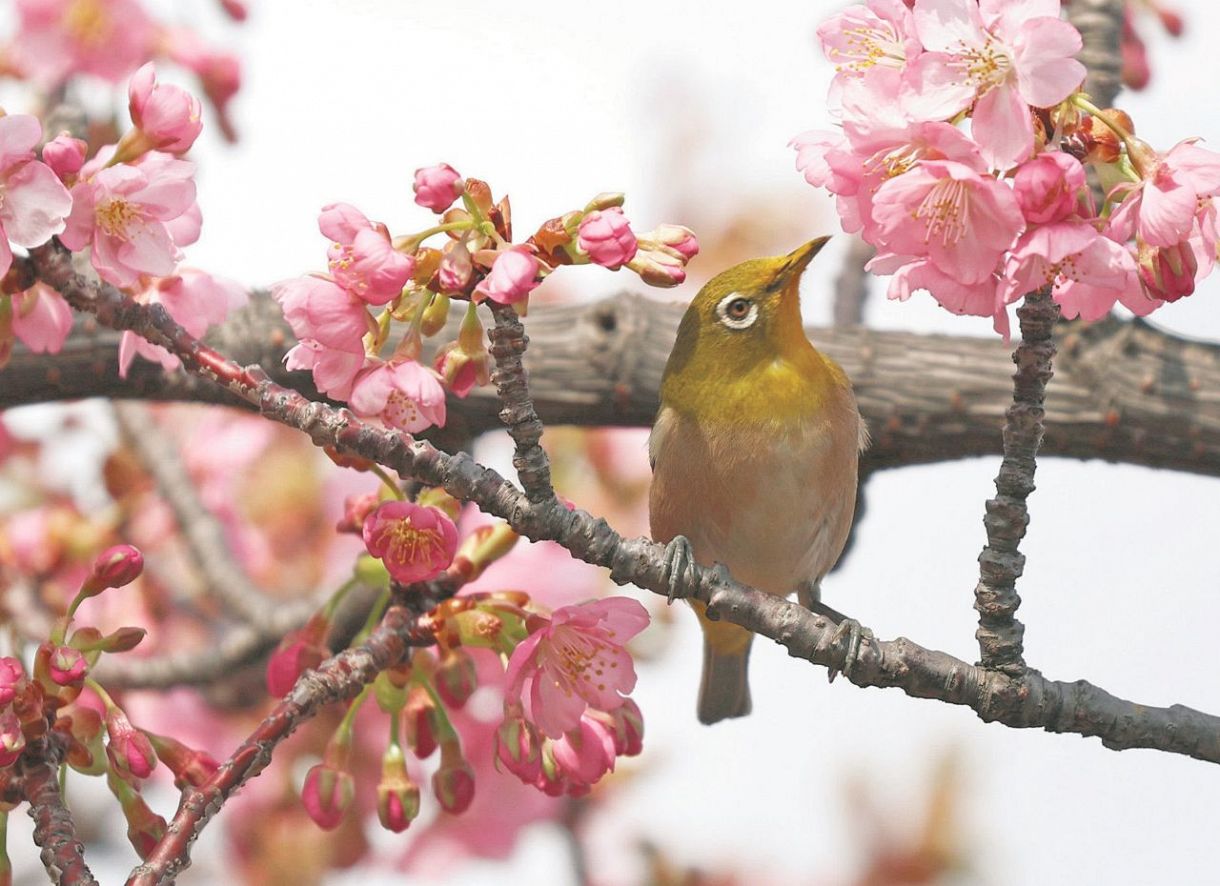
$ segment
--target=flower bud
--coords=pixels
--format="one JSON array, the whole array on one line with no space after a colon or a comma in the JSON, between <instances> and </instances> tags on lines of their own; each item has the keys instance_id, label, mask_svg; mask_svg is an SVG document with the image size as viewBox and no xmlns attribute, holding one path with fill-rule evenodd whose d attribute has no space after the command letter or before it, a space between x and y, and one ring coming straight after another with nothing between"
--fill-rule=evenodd
<instances>
[{"instance_id":1,"label":"flower bud","mask_svg":"<svg viewBox=\"0 0 1220 886\"><path fill-rule=\"evenodd\" d=\"M1139 250L1138 267L1141 280L1148 295L1153 298L1171 302L1193 293L1195 288L1195 278L1197 271L1197 259L1188 240L1169 247L1153 247L1143 243Z\"/></svg>"},{"instance_id":2,"label":"flower bud","mask_svg":"<svg viewBox=\"0 0 1220 886\"><path fill-rule=\"evenodd\" d=\"M699 245L694 233L690 229L680 225L670 224L661 224L650 236L651 240L676 251L687 261L694 257L699 251Z\"/></svg>"},{"instance_id":3,"label":"flower bud","mask_svg":"<svg viewBox=\"0 0 1220 886\"><path fill-rule=\"evenodd\" d=\"M1073 214L1076 209L1080 194L1087 184L1084 167L1075 158L1058 151L1043 152L1016 169L1013 182L1015 197L1027 221L1036 224L1046 224L1062 220Z\"/></svg>"},{"instance_id":4,"label":"flower bud","mask_svg":"<svg viewBox=\"0 0 1220 886\"><path fill-rule=\"evenodd\" d=\"M383 758L381 779L377 787L378 805L378 818L383 827L395 833L404 832L418 814L420 805L420 789L411 780L406 769L404 756L399 745L391 745Z\"/></svg>"},{"instance_id":5,"label":"flower bud","mask_svg":"<svg viewBox=\"0 0 1220 886\"><path fill-rule=\"evenodd\" d=\"M450 707L456 709L463 707L478 686L477 669L474 661L468 652L460 648L446 650L435 673L435 687L444 702Z\"/></svg>"},{"instance_id":6,"label":"flower bud","mask_svg":"<svg viewBox=\"0 0 1220 886\"><path fill-rule=\"evenodd\" d=\"M625 195L621 192L602 192L589 201L584 208L584 213L589 213L619 208L625 203Z\"/></svg>"},{"instance_id":7,"label":"flower bud","mask_svg":"<svg viewBox=\"0 0 1220 886\"><path fill-rule=\"evenodd\" d=\"M19 686L25 679L25 674L22 662L14 656L0 657L0 708L9 705L13 700Z\"/></svg>"},{"instance_id":8,"label":"flower bud","mask_svg":"<svg viewBox=\"0 0 1220 886\"><path fill-rule=\"evenodd\" d=\"M189 786L197 788L206 783L219 768L219 762L209 754L203 751L193 749L172 738L149 733L148 736L158 758L175 776L175 786L182 790Z\"/></svg>"},{"instance_id":9,"label":"flower bud","mask_svg":"<svg viewBox=\"0 0 1220 886\"><path fill-rule=\"evenodd\" d=\"M132 120L150 148L171 153L183 153L190 149L202 129L200 102L181 88L156 82L155 66L149 61L132 76L129 87L129 109Z\"/></svg>"},{"instance_id":10,"label":"flower bud","mask_svg":"<svg viewBox=\"0 0 1220 886\"><path fill-rule=\"evenodd\" d=\"M462 180L460 174L450 166L443 164L417 169L414 176L415 203L438 213L444 212L462 192Z\"/></svg>"},{"instance_id":11,"label":"flower bud","mask_svg":"<svg viewBox=\"0 0 1220 886\"><path fill-rule=\"evenodd\" d=\"M351 773L337 769L326 763L321 763L312 767L307 773L301 795L302 801L308 813L318 826L326 830L332 830L338 827L354 799L354 780Z\"/></svg>"},{"instance_id":12,"label":"flower bud","mask_svg":"<svg viewBox=\"0 0 1220 886\"><path fill-rule=\"evenodd\" d=\"M308 669L315 668L332 654L324 642L330 628L330 620L322 613L315 613L302 628L285 635L268 661L266 679L268 691L272 696L281 697L289 693L301 675Z\"/></svg>"},{"instance_id":13,"label":"flower bud","mask_svg":"<svg viewBox=\"0 0 1220 886\"><path fill-rule=\"evenodd\" d=\"M539 283L540 263L528 247L517 245L499 253L486 277L477 284L474 291L477 300L488 299L497 303L507 305L523 302Z\"/></svg>"},{"instance_id":14,"label":"flower bud","mask_svg":"<svg viewBox=\"0 0 1220 886\"><path fill-rule=\"evenodd\" d=\"M76 175L83 165L87 155L88 146L85 141L71 136L67 132L59 134L42 148L42 160L62 180L66 180Z\"/></svg>"},{"instance_id":15,"label":"flower bud","mask_svg":"<svg viewBox=\"0 0 1220 886\"><path fill-rule=\"evenodd\" d=\"M641 251L627 264L628 268L638 274L642 281L650 285L667 288L678 285L685 281L684 259L676 251L673 255L659 250Z\"/></svg>"},{"instance_id":16,"label":"flower bud","mask_svg":"<svg viewBox=\"0 0 1220 886\"><path fill-rule=\"evenodd\" d=\"M441 766L432 777L432 789L442 809L451 814L457 815L465 811L473 801L475 788L474 772L462 755L460 745L451 741L442 745Z\"/></svg>"},{"instance_id":17,"label":"flower bud","mask_svg":"<svg viewBox=\"0 0 1220 886\"><path fill-rule=\"evenodd\" d=\"M127 834L129 841L142 859L146 859L167 832L165 819L151 810L135 786L129 783L118 773L112 771L107 778L109 788L119 800L123 813L128 825Z\"/></svg>"},{"instance_id":18,"label":"flower bud","mask_svg":"<svg viewBox=\"0 0 1220 886\"><path fill-rule=\"evenodd\" d=\"M418 759L427 759L438 747L439 717L432 699L427 690L420 686L412 686L403 713L406 738L409 745Z\"/></svg>"},{"instance_id":19,"label":"flower bud","mask_svg":"<svg viewBox=\"0 0 1220 886\"><path fill-rule=\"evenodd\" d=\"M101 553L95 560L91 571L82 586L80 592L81 597L93 596L108 588L117 588L128 584L140 575L143 569L143 555L138 549L130 545L116 545Z\"/></svg>"},{"instance_id":20,"label":"flower bud","mask_svg":"<svg viewBox=\"0 0 1220 886\"><path fill-rule=\"evenodd\" d=\"M424 336L430 337L435 335L441 331L447 323L450 310L451 298L443 293L438 293L433 295L430 303L423 313L421 324L421 331Z\"/></svg>"},{"instance_id":21,"label":"flower bud","mask_svg":"<svg viewBox=\"0 0 1220 886\"><path fill-rule=\"evenodd\" d=\"M145 734L131 725L124 712L114 706L107 708L105 720L108 738L107 755L114 770L124 778L133 777L139 779L147 778L154 770L157 760L152 744Z\"/></svg>"},{"instance_id":22,"label":"flower bud","mask_svg":"<svg viewBox=\"0 0 1220 886\"><path fill-rule=\"evenodd\" d=\"M587 253L591 261L615 271L635 256L638 249L637 240L621 210L616 208L591 211L579 224L578 246Z\"/></svg>"},{"instance_id":23,"label":"flower bud","mask_svg":"<svg viewBox=\"0 0 1220 886\"><path fill-rule=\"evenodd\" d=\"M449 620L457 627L458 640L461 645L497 649L499 648L504 626L502 619L488 612L477 609L472 609L457 613Z\"/></svg>"},{"instance_id":24,"label":"flower bud","mask_svg":"<svg viewBox=\"0 0 1220 886\"><path fill-rule=\"evenodd\" d=\"M496 754L498 762L526 784L532 784L537 781L541 773L541 750L542 740L535 726L524 718L519 711L512 713L506 711L506 717L496 731Z\"/></svg>"},{"instance_id":25,"label":"flower bud","mask_svg":"<svg viewBox=\"0 0 1220 886\"><path fill-rule=\"evenodd\" d=\"M49 677L57 686L81 686L88 671L88 663L84 654L78 649L64 645L57 645L49 649L47 664Z\"/></svg>"},{"instance_id":26,"label":"flower bud","mask_svg":"<svg viewBox=\"0 0 1220 886\"><path fill-rule=\"evenodd\" d=\"M20 756L26 744L26 740L22 730L20 720L12 710L4 710L0 715L0 767L7 767L12 765Z\"/></svg>"},{"instance_id":27,"label":"flower bud","mask_svg":"<svg viewBox=\"0 0 1220 886\"><path fill-rule=\"evenodd\" d=\"M464 540L455 557L455 563L460 566L464 578L469 582L478 579L488 566L506 555L514 548L520 536L503 521L497 521L474 529Z\"/></svg>"},{"instance_id":28,"label":"flower bud","mask_svg":"<svg viewBox=\"0 0 1220 886\"><path fill-rule=\"evenodd\" d=\"M343 515L336 525L336 532L362 535L364 522L368 515L378 507L382 501L377 491L364 494L349 496L345 498Z\"/></svg>"}]
</instances>

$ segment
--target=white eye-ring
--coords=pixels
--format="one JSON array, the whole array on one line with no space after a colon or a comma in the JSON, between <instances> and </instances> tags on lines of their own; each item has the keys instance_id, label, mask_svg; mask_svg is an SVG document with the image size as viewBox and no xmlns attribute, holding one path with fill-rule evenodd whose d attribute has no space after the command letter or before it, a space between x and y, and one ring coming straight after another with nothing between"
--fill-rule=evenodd
<instances>
[{"instance_id":1,"label":"white eye-ring","mask_svg":"<svg viewBox=\"0 0 1220 886\"><path fill-rule=\"evenodd\" d=\"M758 306L751 300L734 291L723 298L716 306L716 313L723 324L732 330L741 330L751 327L756 321L758 317Z\"/></svg>"}]
</instances>

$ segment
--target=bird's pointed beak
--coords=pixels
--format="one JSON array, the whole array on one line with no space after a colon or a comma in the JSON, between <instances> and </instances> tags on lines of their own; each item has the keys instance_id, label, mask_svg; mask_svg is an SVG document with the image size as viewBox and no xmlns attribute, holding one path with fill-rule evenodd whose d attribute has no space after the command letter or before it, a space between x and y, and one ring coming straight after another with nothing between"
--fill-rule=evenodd
<instances>
[{"instance_id":1,"label":"bird's pointed beak","mask_svg":"<svg viewBox=\"0 0 1220 886\"><path fill-rule=\"evenodd\" d=\"M775 283L784 288L791 282L798 280L811 261L820 251L830 238L825 236L812 240L793 251L784 257L775 275Z\"/></svg>"}]
</instances>

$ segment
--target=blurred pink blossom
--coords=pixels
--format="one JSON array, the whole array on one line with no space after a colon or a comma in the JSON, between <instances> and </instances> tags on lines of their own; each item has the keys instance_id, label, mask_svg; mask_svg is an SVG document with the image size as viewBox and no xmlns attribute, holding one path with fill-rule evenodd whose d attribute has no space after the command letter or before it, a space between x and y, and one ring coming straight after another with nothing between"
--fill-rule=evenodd
<instances>
[{"instance_id":1,"label":"blurred pink blossom","mask_svg":"<svg viewBox=\"0 0 1220 886\"><path fill-rule=\"evenodd\" d=\"M137 301L147 304L161 304L175 321L197 338L202 337L210 327L224 321L230 312L244 306L249 299L245 289L236 282L193 269L183 268L177 274L154 281L142 292L135 297ZM137 354L168 369L176 368L180 363L177 357L133 332L124 332L120 340L119 353L119 369L121 377L126 377L132 361Z\"/></svg>"}]
</instances>

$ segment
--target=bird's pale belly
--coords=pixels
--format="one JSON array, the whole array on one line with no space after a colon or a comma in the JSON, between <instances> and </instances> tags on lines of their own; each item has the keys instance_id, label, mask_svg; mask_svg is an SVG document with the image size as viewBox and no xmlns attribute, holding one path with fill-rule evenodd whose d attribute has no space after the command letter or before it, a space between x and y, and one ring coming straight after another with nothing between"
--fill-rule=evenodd
<instances>
[{"instance_id":1,"label":"bird's pale belly","mask_svg":"<svg viewBox=\"0 0 1220 886\"><path fill-rule=\"evenodd\" d=\"M854 510L858 440L855 432L834 436L824 424L811 424L789 431L733 427L732 445L722 442L727 436L708 432L667 409L658 419L651 448L656 465L651 495L652 533L662 542L680 533L688 538L700 563L723 562L737 579L772 594L787 595L804 582L819 580L833 565L844 547Z\"/></svg>"}]
</instances>

